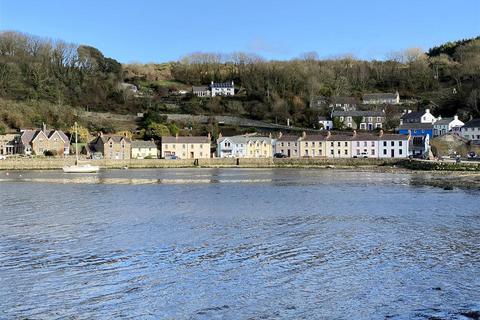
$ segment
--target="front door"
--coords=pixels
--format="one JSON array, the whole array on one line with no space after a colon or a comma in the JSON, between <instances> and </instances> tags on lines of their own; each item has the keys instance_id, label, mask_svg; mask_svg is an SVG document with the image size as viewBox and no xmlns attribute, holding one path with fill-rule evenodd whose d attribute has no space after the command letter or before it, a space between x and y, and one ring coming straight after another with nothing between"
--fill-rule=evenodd
<instances>
[{"instance_id":1,"label":"front door","mask_svg":"<svg viewBox=\"0 0 480 320\"><path fill-rule=\"evenodd\" d=\"M394 155L394 149L392 149L391 152L391 156L393 159Z\"/></svg>"},{"instance_id":2,"label":"front door","mask_svg":"<svg viewBox=\"0 0 480 320\"><path fill-rule=\"evenodd\" d=\"M194 156L194 152L190 152L190 158L192 158L193 160Z\"/></svg>"},{"instance_id":3,"label":"front door","mask_svg":"<svg viewBox=\"0 0 480 320\"><path fill-rule=\"evenodd\" d=\"M287 155L290 159L291 154L291 150L289 148L287 151Z\"/></svg>"}]
</instances>

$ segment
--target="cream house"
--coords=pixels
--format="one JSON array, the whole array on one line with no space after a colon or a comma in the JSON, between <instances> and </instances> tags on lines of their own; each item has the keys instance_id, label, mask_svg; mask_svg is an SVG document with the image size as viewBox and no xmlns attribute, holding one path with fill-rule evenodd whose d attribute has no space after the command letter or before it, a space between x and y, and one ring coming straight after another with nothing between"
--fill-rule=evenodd
<instances>
[{"instance_id":1,"label":"cream house","mask_svg":"<svg viewBox=\"0 0 480 320\"><path fill-rule=\"evenodd\" d=\"M327 157L332 158L351 158L351 145L352 135L344 134L337 134L333 135L328 132L326 139L326 153Z\"/></svg>"},{"instance_id":2,"label":"cream house","mask_svg":"<svg viewBox=\"0 0 480 320\"><path fill-rule=\"evenodd\" d=\"M208 136L170 136L162 137L161 142L161 158L167 158L171 156L176 156L182 159L189 159L210 158L211 156L210 147L211 149L211 136L209 132Z\"/></svg>"},{"instance_id":3,"label":"cream house","mask_svg":"<svg viewBox=\"0 0 480 320\"><path fill-rule=\"evenodd\" d=\"M326 139L327 135L316 134L314 135L307 135L304 131L302 137L299 143L300 157L326 157Z\"/></svg>"},{"instance_id":4,"label":"cream house","mask_svg":"<svg viewBox=\"0 0 480 320\"><path fill-rule=\"evenodd\" d=\"M153 140L149 141L141 141L135 140L131 142L131 158L133 159L158 158L158 150L157 146Z\"/></svg>"}]
</instances>

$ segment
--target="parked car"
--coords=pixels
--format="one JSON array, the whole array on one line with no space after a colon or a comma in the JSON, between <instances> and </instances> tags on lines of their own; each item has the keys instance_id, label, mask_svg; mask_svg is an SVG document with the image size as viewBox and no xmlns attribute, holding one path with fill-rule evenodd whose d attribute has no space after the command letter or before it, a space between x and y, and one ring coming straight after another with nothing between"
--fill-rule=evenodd
<instances>
[{"instance_id":1,"label":"parked car","mask_svg":"<svg viewBox=\"0 0 480 320\"><path fill-rule=\"evenodd\" d=\"M175 155L168 155L170 156L166 156L165 159L170 160L178 160L181 158Z\"/></svg>"},{"instance_id":2,"label":"parked car","mask_svg":"<svg viewBox=\"0 0 480 320\"><path fill-rule=\"evenodd\" d=\"M468 153L468 158L477 158L477 154L474 152L472 151Z\"/></svg>"},{"instance_id":3,"label":"parked car","mask_svg":"<svg viewBox=\"0 0 480 320\"><path fill-rule=\"evenodd\" d=\"M5 160L6 158L6 156L4 155L0 155L0 160Z\"/></svg>"},{"instance_id":4,"label":"parked car","mask_svg":"<svg viewBox=\"0 0 480 320\"><path fill-rule=\"evenodd\" d=\"M285 154L281 153L275 153L274 156L274 158L287 158L287 156Z\"/></svg>"}]
</instances>

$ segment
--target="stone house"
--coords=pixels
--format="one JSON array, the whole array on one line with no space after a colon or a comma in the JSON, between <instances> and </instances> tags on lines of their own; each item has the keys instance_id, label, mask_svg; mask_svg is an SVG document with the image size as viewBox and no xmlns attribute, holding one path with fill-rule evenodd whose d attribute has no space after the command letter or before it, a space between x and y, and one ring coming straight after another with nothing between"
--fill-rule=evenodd
<instances>
[{"instance_id":1,"label":"stone house","mask_svg":"<svg viewBox=\"0 0 480 320\"><path fill-rule=\"evenodd\" d=\"M211 92L209 87L207 86L193 86L192 89L192 93L198 97L209 97L211 96Z\"/></svg>"},{"instance_id":2,"label":"stone house","mask_svg":"<svg viewBox=\"0 0 480 320\"><path fill-rule=\"evenodd\" d=\"M60 156L68 155L70 151L70 143L68 138L63 131L57 130L47 130L45 123L42 129L32 129L34 130L27 129L21 131L20 142L18 146L18 153L29 155L42 155L48 151Z\"/></svg>"},{"instance_id":3,"label":"stone house","mask_svg":"<svg viewBox=\"0 0 480 320\"><path fill-rule=\"evenodd\" d=\"M20 134L3 134L5 135L0 135L0 155L12 155L17 154L19 150L20 140Z\"/></svg>"},{"instance_id":4,"label":"stone house","mask_svg":"<svg viewBox=\"0 0 480 320\"><path fill-rule=\"evenodd\" d=\"M345 127L360 130L369 130L369 131L377 129L382 128L385 121L385 111L332 111L332 118L337 120L342 123Z\"/></svg>"},{"instance_id":5,"label":"stone house","mask_svg":"<svg viewBox=\"0 0 480 320\"><path fill-rule=\"evenodd\" d=\"M167 136L161 138L161 157L163 158L171 156L176 156L182 159L192 159L211 158L211 136L209 132L208 136Z\"/></svg>"},{"instance_id":6,"label":"stone house","mask_svg":"<svg viewBox=\"0 0 480 320\"><path fill-rule=\"evenodd\" d=\"M101 153L104 159L111 160L125 160L131 158L131 141L128 137L120 135L105 135L101 132L90 144L89 149L94 153Z\"/></svg>"}]
</instances>

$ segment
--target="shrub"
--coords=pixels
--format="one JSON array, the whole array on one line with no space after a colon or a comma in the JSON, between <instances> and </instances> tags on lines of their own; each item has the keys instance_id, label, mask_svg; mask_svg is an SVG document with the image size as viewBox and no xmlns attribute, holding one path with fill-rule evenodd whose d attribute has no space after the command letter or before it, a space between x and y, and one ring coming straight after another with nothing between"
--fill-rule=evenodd
<instances>
[{"instance_id":1,"label":"shrub","mask_svg":"<svg viewBox=\"0 0 480 320\"><path fill-rule=\"evenodd\" d=\"M44 150L44 155L48 157L53 157L57 155L57 151L55 150L46 150L45 152Z\"/></svg>"}]
</instances>

